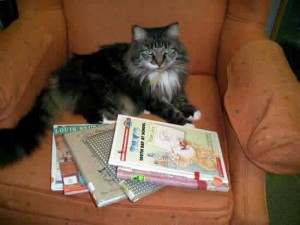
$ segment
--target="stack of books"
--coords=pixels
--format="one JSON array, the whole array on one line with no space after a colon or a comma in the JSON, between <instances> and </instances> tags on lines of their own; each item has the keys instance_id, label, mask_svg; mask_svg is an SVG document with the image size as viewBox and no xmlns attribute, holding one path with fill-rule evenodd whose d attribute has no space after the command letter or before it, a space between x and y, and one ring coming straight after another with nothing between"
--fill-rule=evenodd
<instances>
[{"instance_id":1,"label":"stack of books","mask_svg":"<svg viewBox=\"0 0 300 225\"><path fill-rule=\"evenodd\" d=\"M89 191L97 206L101 207L127 198L134 202L157 191L166 186L177 186L187 188L226 192L229 190L228 179L217 133L210 131L134 117L119 115L115 124L107 125L100 124L94 125L55 125L53 134L52 177L51 190L63 190L66 195Z\"/></svg>"}]
</instances>

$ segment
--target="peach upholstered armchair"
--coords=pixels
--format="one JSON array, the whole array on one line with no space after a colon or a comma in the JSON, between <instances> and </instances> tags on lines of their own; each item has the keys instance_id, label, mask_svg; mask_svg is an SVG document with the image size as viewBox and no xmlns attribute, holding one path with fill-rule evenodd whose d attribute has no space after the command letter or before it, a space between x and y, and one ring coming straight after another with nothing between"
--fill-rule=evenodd
<instances>
[{"instance_id":1,"label":"peach upholstered armchair","mask_svg":"<svg viewBox=\"0 0 300 225\"><path fill-rule=\"evenodd\" d=\"M50 186L51 144L51 130L35 153L6 168L0 170L0 224L67 224L152 225L183 225L268 224L268 212L265 193L265 172L283 174L300 172L300 89L299 84L290 68L282 50L277 44L269 40L264 31L265 24L269 11L270 1L262 0L163 0L116 0L112 1L98 0L18 0L19 18L0 34L0 128L12 127L28 110L54 70L65 63L72 53L89 53L97 50L100 45L131 40L131 26L137 24L148 27L165 25L175 21L179 21L181 38L186 45L191 58L189 66L190 77L186 85L186 89L191 102L202 111L202 119L195 122L195 127L217 131L219 135L227 169L230 179L230 191L226 193L171 187L167 187L135 203L126 200L101 208L96 208L88 193L70 196L64 196L62 192L51 192ZM66 113L55 123L86 123L82 117Z\"/></svg>"}]
</instances>

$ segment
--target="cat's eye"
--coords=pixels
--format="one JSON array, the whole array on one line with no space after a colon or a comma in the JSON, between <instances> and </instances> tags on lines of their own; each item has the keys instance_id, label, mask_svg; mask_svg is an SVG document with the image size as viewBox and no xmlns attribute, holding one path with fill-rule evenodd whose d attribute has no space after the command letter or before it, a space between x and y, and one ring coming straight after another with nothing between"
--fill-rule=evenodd
<instances>
[{"instance_id":1,"label":"cat's eye","mask_svg":"<svg viewBox=\"0 0 300 225\"><path fill-rule=\"evenodd\" d=\"M165 54L169 54L174 53L174 49L165 49Z\"/></svg>"},{"instance_id":2,"label":"cat's eye","mask_svg":"<svg viewBox=\"0 0 300 225\"><path fill-rule=\"evenodd\" d=\"M154 54L154 51L152 49L148 49L142 52L146 54L148 55L150 55Z\"/></svg>"}]
</instances>

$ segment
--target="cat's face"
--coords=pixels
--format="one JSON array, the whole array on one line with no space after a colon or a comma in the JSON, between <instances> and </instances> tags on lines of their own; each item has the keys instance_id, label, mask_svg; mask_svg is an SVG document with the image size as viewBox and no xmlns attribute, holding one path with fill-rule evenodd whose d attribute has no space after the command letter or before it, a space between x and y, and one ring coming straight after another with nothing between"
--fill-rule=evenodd
<instances>
[{"instance_id":1,"label":"cat's face","mask_svg":"<svg viewBox=\"0 0 300 225\"><path fill-rule=\"evenodd\" d=\"M179 39L179 28L177 23L165 27L151 28L143 28L139 26L133 26L133 41L131 45L130 57L131 65L134 69L153 72L154 71L164 71L170 69L175 71L185 69L185 64L188 59L185 48Z\"/></svg>"}]
</instances>

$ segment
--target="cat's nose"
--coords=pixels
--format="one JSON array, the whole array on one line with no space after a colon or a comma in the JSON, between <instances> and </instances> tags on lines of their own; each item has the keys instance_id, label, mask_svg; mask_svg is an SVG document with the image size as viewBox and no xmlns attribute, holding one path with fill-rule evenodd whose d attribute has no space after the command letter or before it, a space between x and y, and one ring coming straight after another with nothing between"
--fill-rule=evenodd
<instances>
[{"instance_id":1,"label":"cat's nose","mask_svg":"<svg viewBox=\"0 0 300 225\"><path fill-rule=\"evenodd\" d=\"M155 58L155 63L160 67L164 62L164 56L159 56Z\"/></svg>"}]
</instances>

